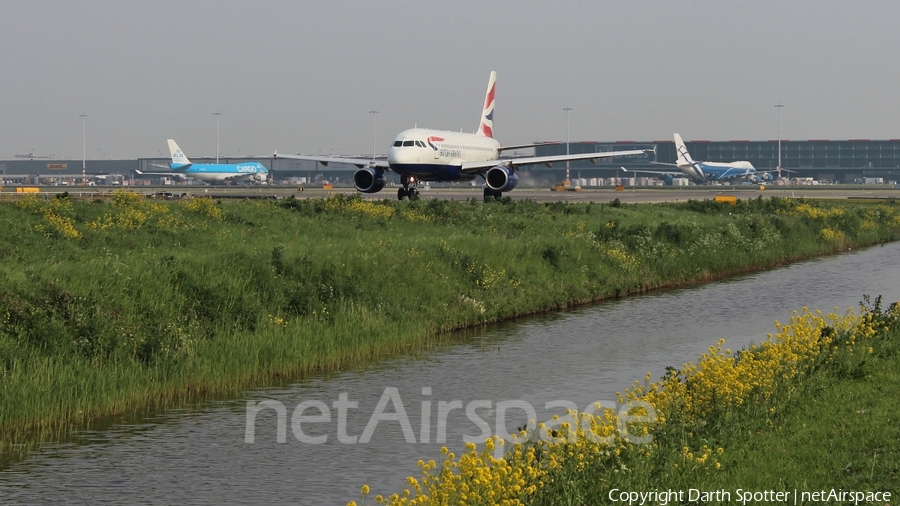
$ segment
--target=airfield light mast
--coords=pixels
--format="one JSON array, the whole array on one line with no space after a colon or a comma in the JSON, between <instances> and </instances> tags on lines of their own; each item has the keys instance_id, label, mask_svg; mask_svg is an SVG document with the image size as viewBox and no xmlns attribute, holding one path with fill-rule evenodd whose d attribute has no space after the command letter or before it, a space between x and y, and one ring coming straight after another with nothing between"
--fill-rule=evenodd
<instances>
[{"instance_id":1,"label":"airfield light mast","mask_svg":"<svg viewBox=\"0 0 900 506\"><path fill-rule=\"evenodd\" d=\"M376 149L377 151L376 142L376 115L378 111L373 109L368 112L373 115L373 161L376 157Z\"/></svg>"},{"instance_id":2,"label":"airfield light mast","mask_svg":"<svg viewBox=\"0 0 900 506\"><path fill-rule=\"evenodd\" d=\"M568 106L562 109L566 112L567 123L566 146L566 155L569 156L569 113L572 109ZM570 176L570 172L569 159L566 162L566 176L565 185L571 185Z\"/></svg>"},{"instance_id":3,"label":"airfield light mast","mask_svg":"<svg viewBox=\"0 0 900 506\"><path fill-rule=\"evenodd\" d=\"M775 105L778 112L778 125L777 129L778 147L778 162L777 166L778 178L781 179L781 147L780 124L780 119L781 109L785 106L780 103Z\"/></svg>"},{"instance_id":4,"label":"airfield light mast","mask_svg":"<svg viewBox=\"0 0 900 506\"><path fill-rule=\"evenodd\" d=\"M219 162L219 118L222 113L220 112L214 112L213 114L216 118L216 164L220 163Z\"/></svg>"},{"instance_id":5,"label":"airfield light mast","mask_svg":"<svg viewBox=\"0 0 900 506\"><path fill-rule=\"evenodd\" d=\"M86 175L86 140L85 119L87 115L83 113L78 116L82 118L83 132L83 148L82 181L82 186L85 186L87 184Z\"/></svg>"}]
</instances>

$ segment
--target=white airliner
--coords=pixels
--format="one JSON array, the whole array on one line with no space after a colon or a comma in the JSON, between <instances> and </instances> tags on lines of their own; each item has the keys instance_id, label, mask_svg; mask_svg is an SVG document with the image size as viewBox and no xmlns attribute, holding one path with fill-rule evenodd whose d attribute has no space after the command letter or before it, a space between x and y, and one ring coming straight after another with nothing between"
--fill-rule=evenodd
<instances>
[{"instance_id":1,"label":"white airliner","mask_svg":"<svg viewBox=\"0 0 900 506\"><path fill-rule=\"evenodd\" d=\"M324 165L331 163L343 163L357 166L359 170L354 174L353 181L357 190L364 193L376 193L385 187L384 171L391 170L400 175L402 188L398 189L398 199L419 196L417 186L420 181L471 181L480 176L485 180L484 193L485 199L501 197L503 193L514 189L518 183L516 171L520 166L542 164L549 166L555 162L628 156L645 154L647 150L618 151L533 157L501 158L500 153L505 150L513 150L536 146L536 144L503 146L493 136L493 124L496 72L491 72L479 128L476 133L471 133L415 128L400 132L388 150L387 160L383 160L297 155L279 155L276 150L275 157L316 161Z\"/></svg>"},{"instance_id":2,"label":"white airliner","mask_svg":"<svg viewBox=\"0 0 900 506\"><path fill-rule=\"evenodd\" d=\"M753 182L771 181L772 177L770 171L757 171L749 161L721 162L695 162L689 153L681 136L675 132L674 137L676 148L677 160L674 165L679 168L680 172L647 170L633 170L622 168L623 171L629 172L665 175L667 183L671 183L674 176L683 175L700 184L712 182L719 182L734 179L743 179Z\"/></svg>"}]
</instances>

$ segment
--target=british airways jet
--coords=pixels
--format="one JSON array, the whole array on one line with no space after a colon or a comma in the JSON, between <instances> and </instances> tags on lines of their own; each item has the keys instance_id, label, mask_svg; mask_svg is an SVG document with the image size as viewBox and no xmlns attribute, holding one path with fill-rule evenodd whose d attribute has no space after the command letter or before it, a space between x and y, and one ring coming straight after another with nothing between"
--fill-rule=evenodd
<instances>
[{"instance_id":1,"label":"british airways jet","mask_svg":"<svg viewBox=\"0 0 900 506\"><path fill-rule=\"evenodd\" d=\"M533 157L502 158L500 152L537 146L535 144L503 146L493 136L496 72L491 72L479 127L476 133L468 133L418 128L408 129L399 133L388 150L387 160L383 160L297 155L279 155L276 150L275 157L316 161L321 164L338 163L354 165L359 168L353 177L354 187L362 193L377 193L385 187L384 172L389 170L399 174L402 186L398 191L398 199L419 197L418 184L423 181L439 181L444 182L471 181L481 176L484 180L484 199L500 198L503 192L512 191L518 184L517 168L526 165L544 164L548 166L555 162L639 155L648 152L644 150L619 151Z\"/></svg>"},{"instance_id":2,"label":"british airways jet","mask_svg":"<svg viewBox=\"0 0 900 506\"><path fill-rule=\"evenodd\" d=\"M168 166L173 172L153 173L134 171L141 175L163 175L183 178L189 176L205 182L244 181L250 181L260 183L265 183L269 172L260 162L243 162L235 164L206 164L192 163L186 156L173 139L167 139L172 161Z\"/></svg>"},{"instance_id":3,"label":"british airways jet","mask_svg":"<svg viewBox=\"0 0 900 506\"><path fill-rule=\"evenodd\" d=\"M674 139L676 148L677 160L674 165L679 168L680 172L641 170L630 170L622 168L626 172L657 174L666 176L666 180L669 184L675 175L683 175L700 184L714 182L720 182L735 179L743 179L757 183L773 180L769 171L757 171L749 161L721 162L700 162L694 161L687 149L684 142L679 134L675 132Z\"/></svg>"}]
</instances>

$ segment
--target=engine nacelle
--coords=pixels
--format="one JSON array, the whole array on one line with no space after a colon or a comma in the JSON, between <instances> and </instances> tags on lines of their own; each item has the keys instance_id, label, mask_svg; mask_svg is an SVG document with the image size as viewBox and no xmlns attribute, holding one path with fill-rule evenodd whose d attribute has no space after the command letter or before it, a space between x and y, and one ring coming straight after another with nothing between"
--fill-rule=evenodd
<instances>
[{"instance_id":1,"label":"engine nacelle","mask_svg":"<svg viewBox=\"0 0 900 506\"><path fill-rule=\"evenodd\" d=\"M751 182L758 184L765 182L772 182L774 178L771 173L765 172L767 173L759 173L752 175L750 175L747 179Z\"/></svg>"},{"instance_id":2,"label":"engine nacelle","mask_svg":"<svg viewBox=\"0 0 900 506\"><path fill-rule=\"evenodd\" d=\"M518 177L513 171L506 167L502 166L495 166L488 170L484 176L486 184L492 190L500 192L505 192L513 190L518 185Z\"/></svg>"},{"instance_id":3,"label":"engine nacelle","mask_svg":"<svg viewBox=\"0 0 900 506\"><path fill-rule=\"evenodd\" d=\"M363 193L375 193L381 191L385 185L385 179L382 172L371 168L363 168L354 173L353 180L354 185L357 190Z\"/></svg>"}]
</instances>

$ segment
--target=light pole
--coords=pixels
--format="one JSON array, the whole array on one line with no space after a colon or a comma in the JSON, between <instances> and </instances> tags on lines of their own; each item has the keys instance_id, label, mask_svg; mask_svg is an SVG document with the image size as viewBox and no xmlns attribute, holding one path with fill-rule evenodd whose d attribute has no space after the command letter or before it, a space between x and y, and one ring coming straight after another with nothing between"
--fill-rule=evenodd
<instances>
[{"instance_id":1,"label":"light pole","mask_svg":"<svg viewBox=\"0 0 900 506\"><path fill-rule=\"evenodd\" d=\"M785 106L780 103L774 106L778 112L777 134L778 144L778 161L777 168L778 178L781 179L781 148L780 125L780 117L781 109Z\"/></svg>"},{"instance_id":2,"label":"light pole","mask_svg":"<svg viewBox=\"0 0 900 506\"><path fill-rule=\"evenodd\" d=\"M86 185L87 181L86 180L86 140L85 119L87 115L83 113L78 116L82 118L83 130L83 153L82 176L82 186Z\"/></svg>"},{"instance_id":3,"label":"light pole","mask_svg":"<svg viewBox=\"0 0 900 506\"><path fill-rule=\"evenodd\" d=\"M368 112L373 115L373 161L376 157L376 115L378 111L373 109Z\"/></svg>"},{"instance_id":4,"label":"light pole","mask_svg":"<svg viewBox=\"0 0 900 506\"><path fill-rule=\"evenodd\" d=\"M567 125L566 144L566 155L569 156L569 114L572 109L568 106L562 109L566 112ZM569 160L566 160L566 176L565 185L571 185L570 176L570 171Z\"/></svg>"},{"instance_id":5,"label":"light pole","mask_svg":"<svg viewBox=\"0 0 900 506\"><path fill-rule=\"evenodd\" d=\"M214 112L213 114L216 118L216 164L220 163L219 162L219 118L222 113L220 112Z\"/></svg>"}]
</instances>

